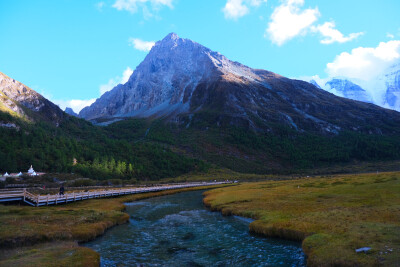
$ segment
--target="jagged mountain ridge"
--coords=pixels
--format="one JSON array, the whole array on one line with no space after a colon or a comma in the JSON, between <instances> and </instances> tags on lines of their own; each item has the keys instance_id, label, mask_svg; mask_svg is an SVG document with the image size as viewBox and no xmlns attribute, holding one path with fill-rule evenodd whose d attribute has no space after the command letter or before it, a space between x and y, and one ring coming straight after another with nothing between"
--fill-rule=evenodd
<instances>
[{"instance_id":1,"label":"jagged mountain ridge","mask_svg":"<svg viewBox=\"0 0 400 267\"><path fill-rule=\"evenodd\" d=\"M331 90L335 90L337 95L338 94L339 94L346 98L359 101L370 103L372 103L372 99L370 95L362 88L358 85L346 79L344 79L334 78L326 83L325 86L329 86Z\"/></svg>"},{"instance_id":2,"label":"jagged mountain ridge","mask_svg":"<svg viewBox=\"0 0 400 267\"><path fill-rule=\"evenodd\" d=\"M81 111L79 116L89 120L104 119L113 119L121 117L167 117L171 120L190 125L197 124L196 115L207 113L213 116L212 123L218 126L223 124L248 127L258 131L272 131L276 125L284 125L298 131L309 131L327 134L347 130L375 133L393 133L393 123L400 123L400 114L374 105L337 97L306 82L286 78L266 70L253 69L236 62L231 61L222 55L188 39L183 39L172 33L156 43L144 60L136 69L126 84L121 84L97 99L95 103Z\"/></svg>"},{"instance_id":3,"label":"jagged mountain ridge","mask_svg":"<svg viewBox=\"0 0 400 267\"><path fill-rule=\"evenodd\" d=\"M66 107L64 111L66 113L69 115L73 116L78 117L78 114L74 112L74 110L72 108L68 107Z\"/></svg>"},{"instance_id":4,"label":"jagged mountain ridge","mask_svg":"<svg viewBox=\"0 0 400 267\"><path fill-rule=\"evenodd\" d=\"M329 80L325 83L321 80L319 85L314 79L308 81L317 87L325 90L339 96L359 101L375 104L382 107L400 111L400 63L396 63L387 69L374 80L367 83L366 82L346 77L336 77Z\"/></svg>"},{"instance_id":5,"label":"jagged mountain ridge","mask_svg":"<svg viewBox=\"0 0 400 267\"><path fill-rule=\"evenodd\" d=\"M57 124L65 117L64 112L56 105L38 93L27 86L15 80L0 72L0 106L2 106L3 110L9 113L15 114L21 117L25 117L29 120L45 120Z\"/></svg>"},{"instance_id":6,"label":"jagged mountain ridge","mask_svg":"<svg viewBox=\"0 0 400 267\"><path fill-rule=\"evenodd\" d=\"M180 113L189 111L189 102L195 89L199 84L215 82L223 76L229 79L240 79L246 78L250 80L260 79L251 69L239 63L230 61L222 55L190 40L180 38L172 32L161 41L157 42L145 59L136 69L126 84L117 86L111 91L106 93L91 106L83 109L79 115L89 120L105 116L142 116L146 117L152 115L161 116L176 112Z\"/></svg>"}]
</instances>

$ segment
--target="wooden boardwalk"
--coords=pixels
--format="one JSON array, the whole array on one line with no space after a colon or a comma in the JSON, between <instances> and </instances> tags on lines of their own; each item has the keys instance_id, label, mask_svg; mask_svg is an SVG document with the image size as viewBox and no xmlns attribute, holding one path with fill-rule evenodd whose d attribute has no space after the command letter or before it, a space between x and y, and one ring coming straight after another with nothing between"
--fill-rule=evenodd
<instances>
[{"instance_id":1,"label":"wooden boardwalk","mask_svg":"<svg viewBox=\"0 0 400 267\"><path fill-rule=\"evenodd\" d=\"M79 192L67 193L63 195L55 194L57 195L36 195L29 193L26 189L20 190L8 191L0 192L0 202L21 201L28 204L32 206L37 206L54 205L90 199L99 198L110 197L124 195L141 193L162 191L167 190L194 187L214 185L223 184L227 182L211 182L203 183L192 183L175 185L157 186L149 187L127 188L114 189L104 190L98 190L83 192Z\"/></svg>"}]
</instances>

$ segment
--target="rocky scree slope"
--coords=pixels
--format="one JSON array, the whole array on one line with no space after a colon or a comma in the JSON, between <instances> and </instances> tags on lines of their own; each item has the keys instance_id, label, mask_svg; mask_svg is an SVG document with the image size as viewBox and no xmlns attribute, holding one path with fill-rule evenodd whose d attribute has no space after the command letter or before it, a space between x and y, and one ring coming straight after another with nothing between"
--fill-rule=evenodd
<instances>
[{"instance_id":1,"label":"rocky scree slope","mask_svg":"<svg viewBox=\"0 0 400 267\"><path fill-rule=\"evenodd\" d=\"M56 105L38 93L27 86L15 80L0 72L0 106L2 111L16 115L19 117L24 118L30 121L39 121L43 120L58 125L66 116L62 110Z\"/></svg>"}]
</instances>

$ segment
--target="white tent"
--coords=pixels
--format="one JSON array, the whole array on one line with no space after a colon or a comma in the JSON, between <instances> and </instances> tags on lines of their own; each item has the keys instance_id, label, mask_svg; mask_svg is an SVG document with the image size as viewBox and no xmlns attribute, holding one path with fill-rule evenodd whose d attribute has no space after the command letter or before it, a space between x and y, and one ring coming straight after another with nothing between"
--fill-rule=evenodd
<instances>
[{"instance_id":1,"label":"white tent","mask_svg":"<svg viewBox=\"0 0 400 267\"><path fill-rule=\"evenodd\" d=\"M22 172L20 172L16 175L18 176L22 176L23 175Z\"/></svg>"},{"instance_id":2,"label":"white tent","mask_svg":"<svg viewBox=\"0 0 400 267\"><path fill-rule=\"evenodd\" d=\"M7 171L4 175L4 177L8 177L9 175Z\"/></svg>"},{"instance_id":3,"label":"white tent","mask_svg":"<svg viewBox=\"0 0 400 267\"><path fill-rule=\"evenodd\" d=\"M31 165L28 171L28 174L33 175L35 172L32 166L33 165Z\"/></svg>"}]
</instances>

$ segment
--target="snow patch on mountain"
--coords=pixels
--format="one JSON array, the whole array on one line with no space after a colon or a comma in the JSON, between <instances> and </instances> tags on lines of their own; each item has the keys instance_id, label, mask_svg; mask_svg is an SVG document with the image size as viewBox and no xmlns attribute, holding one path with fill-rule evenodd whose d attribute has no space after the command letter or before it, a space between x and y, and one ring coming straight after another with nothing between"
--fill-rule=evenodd
<instances>
[{"instance_id":1,"label":"snow patch on mountain","mask_svg":"<svg viewBox=\"0 0 400 267\"><path fill-rule=\"evenodd\" d=\"M387 69L384 73L377 76L378 77L368 81L352 78L344 77L322 78L318 76L306 77L302 77L301 79L309 82L317 87L325 90L338 96L369 103L372 103L383 107L400 111L400 63L396 63Z\"/></svg>"}]
</instances>

